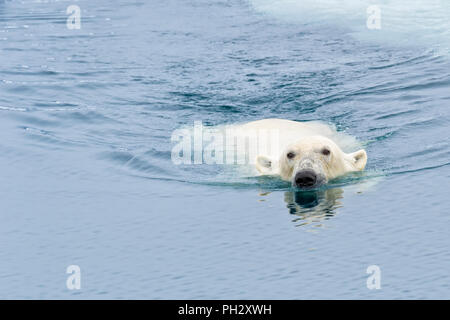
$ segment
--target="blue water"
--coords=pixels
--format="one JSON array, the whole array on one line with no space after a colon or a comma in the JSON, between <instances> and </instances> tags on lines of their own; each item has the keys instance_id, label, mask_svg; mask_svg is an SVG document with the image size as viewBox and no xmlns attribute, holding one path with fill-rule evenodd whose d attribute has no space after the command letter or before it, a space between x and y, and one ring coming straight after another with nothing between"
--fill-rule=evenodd
<instances>
[{"instance_id":1,"label":"blue water","mask_svg":"<svg viewBox=\"0 0 450 320\"><path fill-rule=\"evenodd\" d=\"M382 1L386 19L381 30L366 29L365 10L346 0L344 10L336 1L326 0L326 10L309 5L291 8L289 1L197 0L141 1L0 1L0 298L194 298L276 299L345 298L369 299L392 298L450 298L450 221L449 210L450 142L449 138L450 96L449 3L417 0L389 11L389 1ZM174 129L201 121L207 126L248 121L272 117L299 120L322 120L359 139L365 146L369 159L366 173L332 182L326 189L300 194L277 180L233 175L220 166L195 165L175 166L171 160L171 135ZM81 30L71 30L66 27L66 8L73 3L81 8ZM81 269L81 290L66 289L66 267L77 264ZM381 290L368 290L366 268L376 264L381 270Z\"/></svg>"}]
</instances>

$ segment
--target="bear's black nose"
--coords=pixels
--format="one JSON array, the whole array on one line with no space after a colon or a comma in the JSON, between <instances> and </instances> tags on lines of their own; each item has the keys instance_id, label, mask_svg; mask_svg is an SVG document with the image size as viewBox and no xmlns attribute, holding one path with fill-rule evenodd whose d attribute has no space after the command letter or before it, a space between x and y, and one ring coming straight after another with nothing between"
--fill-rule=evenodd
<instances>
[{"instance_id":1,"label":"bear's black nose","mask_svg":"<svg viewBox=\"0 0 450 320\"><path fill-rule=\"evenodd\" d=\"M296 173L294 181L295 181L295 185L298 187L303 188L311 187L315 185L317 181L317 177L316 173L312 170L302 170Z\"/></svg>"}]
</instances>

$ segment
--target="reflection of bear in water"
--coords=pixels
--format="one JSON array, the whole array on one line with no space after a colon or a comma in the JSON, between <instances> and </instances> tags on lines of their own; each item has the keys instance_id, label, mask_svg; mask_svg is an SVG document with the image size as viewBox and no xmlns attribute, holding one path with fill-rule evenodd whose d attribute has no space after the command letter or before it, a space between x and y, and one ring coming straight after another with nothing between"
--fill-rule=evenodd
<instances>
[{"instance_id":1,"label":"reflection of bear in water","mask_svg":"<svg viewBox=\"0 0 450 320\"><path fill-rule=\"evenodd\" d=\"M343 190L340 188L335 188L331 189L305 192L293 192L289 191L285 193L284 199L286 203L290 213L299 216L294 222L302 220L305 221L301 225L317 222L327 219L335 215L335 210L342 205L339 200L343 198Z\"/></svg>"}]
</instances>

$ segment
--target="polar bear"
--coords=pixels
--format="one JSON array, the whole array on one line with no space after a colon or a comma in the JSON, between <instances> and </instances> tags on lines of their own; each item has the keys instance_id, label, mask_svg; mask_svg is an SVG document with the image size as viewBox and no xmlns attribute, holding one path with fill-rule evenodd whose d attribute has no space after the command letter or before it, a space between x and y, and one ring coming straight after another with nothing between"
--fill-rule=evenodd
<instances>
[{"instance_id":1,"label":"polar bear","mask_svg":"<svg viewBox=\"0 0 450 320\"><path fill-rule=\"evenodd\" d=\"M243 124L239 126L240 133L258 130L269 130L278 132L279 142L277 148L273 148L266 154L258 154L254 163L259 175L279 175L283 180L291 182L293 187L304 189L316 188L326 183L330 180L351 172L364 170L367 162L367 154L364 149L349 153L344 152L341 147L351 148L357 145L356 140L335 130L331 127L321 122L300 122L281 119L264 119Z\"/></svg>"}]
</instances>

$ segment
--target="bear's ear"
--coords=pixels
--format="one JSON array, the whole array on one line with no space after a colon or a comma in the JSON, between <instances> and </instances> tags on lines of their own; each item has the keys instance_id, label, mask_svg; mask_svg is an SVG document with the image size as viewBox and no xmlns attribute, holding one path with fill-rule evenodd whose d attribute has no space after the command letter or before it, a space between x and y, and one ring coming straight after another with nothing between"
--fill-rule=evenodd
<instances>
[{"instance_id":1,"label":"bear's ear","mask_svg":"<svg viewBox=\"0 0 450 320\"><path fill-rule=\"evenodd\" d=\"M367 162L367 154L365 150L363 149L360 150L350 154L351 159L353 166L356 171L359 171L364 170L365 167Z\"/></svg>"},{"instance_id":2,"label":"bear's ear","mask_svg":"<svg viewBox=\"0 0 450 320\"><path fill-rule=\"evenodd\" d=\"M267 157L263 156L259 156L256 158L256 162L255 164L256 168L260 173L265 174L270 174L273 170L272 161Z\"/></svg>"}]
</instances>

